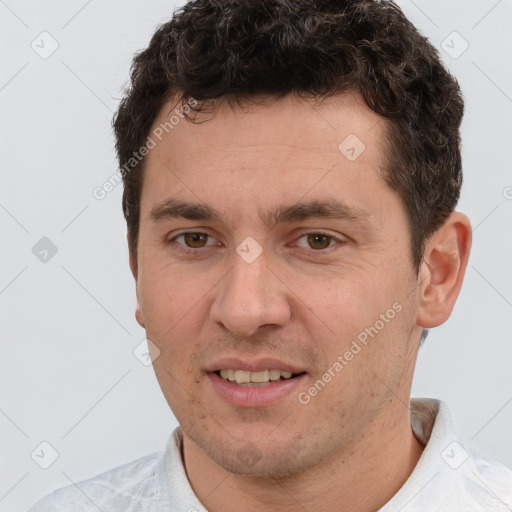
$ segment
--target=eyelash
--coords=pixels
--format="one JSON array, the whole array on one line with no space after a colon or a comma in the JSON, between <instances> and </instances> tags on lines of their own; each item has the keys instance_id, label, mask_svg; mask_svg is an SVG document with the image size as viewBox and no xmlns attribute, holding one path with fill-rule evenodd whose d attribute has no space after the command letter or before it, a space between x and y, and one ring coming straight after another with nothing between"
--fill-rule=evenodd
<instances>
[{"instance_id":1,"label":"eyelash","mask_svg":"<svg viewBox=\"0 0 512 512\"><path fill-rule=\"evenodd\" d=\"M175 235L166 241L167 246L175 242L179 245L181 251L192 254L197 253L202 249L219 245L218 243L197 248L193 248L181 243L176 242L177 240L186 236L187 235L204 235L208 237L207 242L214 237L205 232L197 231L186 231ZM297 238L295 243L305 237L316 235L324 236L330 239L330 245L323 249L317 249L309 248L309 250L315 253L325 253L337 245L339 246L343 245L348 241L343 240L323 231L311 231L303 234ZM332 241L335 243L331 245ZM306 249L303 246L302 249Z\"/></svg>"}]
</instances>

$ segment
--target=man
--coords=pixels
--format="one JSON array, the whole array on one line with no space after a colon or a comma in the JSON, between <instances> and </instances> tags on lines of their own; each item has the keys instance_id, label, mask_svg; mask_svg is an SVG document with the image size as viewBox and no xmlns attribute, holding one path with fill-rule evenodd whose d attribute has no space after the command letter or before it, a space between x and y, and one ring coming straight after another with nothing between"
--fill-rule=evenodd
<instances>
[{"instance_id":1,"label":"man","mask_svg":"<svg viewBox=\"0 0 512 512\"><path fill-rule=\"evenodd\" d=\"M148 48L134 59L131 84L114 120L120 166L124 182L123 208L127 221L131 268L136 282L138 323L146 329L157 379L180 426L171 436L165 450L54 493L33 506L32 511L56 510L291 511L345 510L358 512L512 510L512 471L471 451L457 441L446 405L434 399L409 399L418 348L427 330L447 321L460 291L472 241L469 218L455 210L462 182L459 133L463 104L458 84L440 63L438 54L391 1L201 0L189 2L156 32Z\"/></svg>"}]
</instances>

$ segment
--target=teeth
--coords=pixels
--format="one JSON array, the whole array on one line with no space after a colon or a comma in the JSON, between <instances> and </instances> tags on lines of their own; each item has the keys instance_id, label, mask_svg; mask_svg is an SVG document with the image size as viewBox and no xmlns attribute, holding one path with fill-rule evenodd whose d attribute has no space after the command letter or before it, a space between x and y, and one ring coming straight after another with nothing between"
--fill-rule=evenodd
<instances>
[{"instance_id":1,"label":"teeth","mask_svg":"<svg viewBox=\"0 0 512 512\"><path fill-rule=\"evenodd\" d=\"M255 383L259 383L268 382L269 380L269 370L263 370L265 371L254 372L250 372L250 381Z\"/></svg>"},{"instance_id":2,"label":"teeth","mask_svg":"<svg viewBox=\"0 0 512 512\"><path fill-rule=\"evenodd\" d=\"M273 369L269 371L269 379L272 381L279 380L280 376L281 378L281 373L279 370Z\"/></svg>"},{"instance_id":3,"label":"teeth","mask_svg":"<svg viewBox=\"0 0 512 512\"><path fill-rule=\"evenodd\" d=\"M251 382L251 372L247 371L236 370L235 375L235 379L237 383L247 383Z\"/></svg>"},{"instance_id":4,"label":"teeth","mask_svg":"<svg viewBox=\"0 0 512 512\"><path fill-rule=\"evenodd\" d=\"M220 375L223 379L236 382L238 384L263 383L267 383L270 381L276 381L281 378L286 379L290 379L292 376L292 372L287 371L283 371L276 369L272 369L254 372L230 369L220 370Z\"/></svg>"}]
</instances>

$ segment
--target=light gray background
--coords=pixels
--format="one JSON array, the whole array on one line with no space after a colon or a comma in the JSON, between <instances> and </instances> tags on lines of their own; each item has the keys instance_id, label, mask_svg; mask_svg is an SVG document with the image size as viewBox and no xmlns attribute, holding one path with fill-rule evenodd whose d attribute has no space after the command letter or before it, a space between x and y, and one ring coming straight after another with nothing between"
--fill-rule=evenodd
<instances>
[{"instance_id":1,"label":"light gray background","mask_svg":"<svg viewBox=\"0 0 512 512\"><path fill-rule=\"evenodd\" d=\"M176 2L72 0L45 2L8 0L0 3L1 64L0 68L1 164L0 215L2 257L0 268L0 324L2 355L0 362L0 511L22 511L51 490L84 479L162 448L176 422L161 393L151 366L144 366L132 352L146 337L134 319L134 287L128 264L120 185L99 202L91 193L117 170L110 125L134 52L145 46L157 25L170 17ZM468 214L474 226L474 245L462 292L450 321L432 332L420 352L412 395L440 398L449 404L461 439L512 467L512 444L509 440L512 422L511 329L512 276L510 271L512 200L511 150L512 78L512 0L477 0L459 3L442 0L404 0L399 3L422 32L429 37L460 82L466 98L466 113L463 128L465 180L459 210ZM48 262L40 262L31 249L42 237L48 237L59 250ZM51 455L43 440L51 444L60 456L46 471L30 457L43 464ZM46 60L31 48L49 52L52 42L42 31L47 31L60 45ZM456 59L466 40L470 47Z\"/></svg>"}]
</instances>

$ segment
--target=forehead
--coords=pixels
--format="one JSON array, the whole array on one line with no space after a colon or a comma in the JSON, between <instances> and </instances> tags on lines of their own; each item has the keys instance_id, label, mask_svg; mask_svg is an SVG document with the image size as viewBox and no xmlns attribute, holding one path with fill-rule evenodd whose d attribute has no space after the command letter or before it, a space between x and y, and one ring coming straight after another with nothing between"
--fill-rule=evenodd
<instances>
[{"instance_id":1,"label":"forehead","mask_svg":"<svg viewBox=\"0 0 512 512\"><path fill-rule=\"evenodd\" d=\"M260 145L266 146L271 145L291 146L296 153L312 153L323 151L339 154L339 144L350 135L356 136L368 151L367 155L378 156L384 131L385 119L370 109L358 93L345 93L321 100L301 99L291 94L279 99L268 97L256 104L248 103L232 107L223 102L211 112L199 113L195 123L174 115L180 108L174 100L168 101L161 109L153 124L151 132L161 131L157 146L161 149L170 149L169 143L179 150L176 157L186 149L191 150L186 158L193 158L211 150L235 152L246 149L255 150ZM154 160L155 153L160 156L161 151L151 151L148 161Z\"/></svg>"},{"instance_id":2,"label":"forehead","mask_svg":"<svg viewBox=\"0 0 512 512\"><path fill-rule=\"evenodd\" d=\"M385 120L369 109L358 94L350 93L326 99L321 102L300 99L291 95L278 100L271 99L263 104L232 107L222 103L212 114L200 114L194 123L175 116L173 125L169 121L176 107L176 101L168 102L161 110L149 134L160 133L160 138L147 157L143 191L142 209L147 210L168 197L184 196L203 203L215 198L225 205L240 209L255 202L278 205L284 201L290 203L309 195L309 199L317 199L326 194L354 195L354 191L363 185L369 194L387 186L382 178L385 149Z\"/></svg>"}]
</instances>

